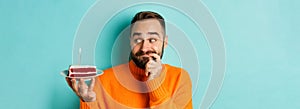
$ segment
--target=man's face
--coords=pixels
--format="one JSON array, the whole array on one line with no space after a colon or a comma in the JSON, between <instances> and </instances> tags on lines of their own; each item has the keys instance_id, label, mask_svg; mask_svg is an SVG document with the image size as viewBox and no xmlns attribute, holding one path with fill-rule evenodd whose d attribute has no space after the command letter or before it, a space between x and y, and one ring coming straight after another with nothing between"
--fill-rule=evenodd
<instances>
[{"instance_id":1,"label":"man's face","mask_svg":"<svg viewBox=\"0 0 300 109\"><path fill-rule=\"evenodd\" d=\"M146 63L147 63L151 57L152 59L154 58L149 56L149 54L153 53L157 54L162 57L162 52L167 43L167 37L163 36L165 35L164 31L165 32L163 28L157 19L145 19L147 20L138 21L133 24L131 30L130 38L131 52L130 56L137 66L141 68L145 68ZM163 46L164 44L164 48Z\"/></svg>"}]
</instances>

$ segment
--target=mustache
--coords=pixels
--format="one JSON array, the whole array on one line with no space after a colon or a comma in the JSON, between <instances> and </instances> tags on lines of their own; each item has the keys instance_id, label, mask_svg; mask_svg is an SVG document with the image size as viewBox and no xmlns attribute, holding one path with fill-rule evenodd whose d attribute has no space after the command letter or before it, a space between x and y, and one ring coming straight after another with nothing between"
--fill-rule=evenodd
<instances>
[{"instance_id":1,"label":"mustache","mask_svg":"<svg viewBox=\"0 0 300 109\"><path fill-rule=\"evenodd\" d=\"M155 51L150 51L144 52L140 50L141 51L139 51L134 55L139 56L141 56L147 54L147 55L153 53L157 54L157 52Z\"/></svg>"}]
</instances>

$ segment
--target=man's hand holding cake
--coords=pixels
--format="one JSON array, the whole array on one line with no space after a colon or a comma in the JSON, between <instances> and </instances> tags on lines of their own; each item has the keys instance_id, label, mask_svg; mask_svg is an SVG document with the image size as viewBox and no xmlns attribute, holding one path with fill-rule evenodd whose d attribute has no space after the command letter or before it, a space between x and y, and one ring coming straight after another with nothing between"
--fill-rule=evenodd
<instances>
[{"instance_id":1,"label":"man's hand holding cake","mask_svg":"<svg viewBox=\"0 0 300 109\"><path fill-rule=\"evenodd\" d=\"M89 66L85 65L85 66L74 65L69 67L69 73L67 78L66 76L66 79L69 85L72 89L77 95L77 96L81 98L81 100L85 101L86 102L91 102L96 100L96 94L93 90L95 82L95 77L93 77L97 75L97 73L96 66ZM91 78L91 82L89 86L86 84L84 78ZM79 80L78 82L76 81Z\"/></svg>"},{"instance_id":2,"label":"man's hand holding cake","mask_svg":"<svg viewBox=\"0 0 300 109\"><path fill-rule=\"evenodd\" d=\"M96 94L93 90L95 82L95 78L92 78L91 80L91 84L89 86L85 83L84 79L80 78L78 83L75 78L66 78L66 82L67 81L69 85L76 94L82 101L87 102L91 102L96 100Z\"/></svg>"},{"instance_id":3,"label":"man's hand holding cake","mask_svg":"<svg viewBox=\"0 0 300 109\"><path fill-rule=\"evenodd\" d=\"M79 79L79 80L78 84L75 79L71 79L71 86L73 90L81 99L82 100L86 102L91 102L96 100L96 94L93 90L95 82L95 78L92 78L91 80L91 84L89 86L85 83L84 79Z\"/></svg>"}]
</instances>

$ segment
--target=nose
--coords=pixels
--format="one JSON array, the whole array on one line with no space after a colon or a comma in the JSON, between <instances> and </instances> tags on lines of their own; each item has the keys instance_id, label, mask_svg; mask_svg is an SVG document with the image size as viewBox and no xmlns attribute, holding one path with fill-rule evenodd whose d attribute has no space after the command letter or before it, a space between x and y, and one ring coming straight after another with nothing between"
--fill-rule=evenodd
<instances>
[{"instance_id":1,"label":"nose","mask_svg":"<svg viewBox=\"0 0 300 109\"><path fill-rule=\"evenodd\" d=\"M141 49L143 52L147 52L147 51L151 50L151 43L149 41L145 40L144 40L142 44Z\"/></svg>"}]
</instances>

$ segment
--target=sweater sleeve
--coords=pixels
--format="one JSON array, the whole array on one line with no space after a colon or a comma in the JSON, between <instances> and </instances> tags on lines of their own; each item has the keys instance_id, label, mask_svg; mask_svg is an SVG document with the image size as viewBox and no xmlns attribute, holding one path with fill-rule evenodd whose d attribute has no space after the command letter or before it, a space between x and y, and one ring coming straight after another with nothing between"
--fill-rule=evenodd
<instances>
[{"instance_id":1,"label":"sweater sleeve","mask_svg":"<svg viewBox=\"0 0 300 109\"><path fill-rule=\"evenodd\" d=\"M166 75L164 71L161 76L147 83L148 87L149 88L151 92L149 94L150 100L150 104L151 108L160 109L192 109L192 89L191 91L192 86L190 78L188 74L185 70L182 70L179 79L180 77L177 88L176 87L173 96L172 93L167 90L167 86L164 86L160 84L163 82ZM154 86L158 86L159 84L159 88Z\"/></svg>"},{"instance_id":2,"label":"sweater sleeve","mask_svg":"<svg viewBox=\"0 0 300 109\"><path fill-rule=\"evenodd\" d=\"M159 77L156 78L150 81L147 81L146 84L148 88L149 92L150 101L150 105L157 105L165 101L170 97L170 93L166 88L162 86L162 84L164 81L166 74L165 70L164 70Z\"/></svg>"},{"instance_id":3,"label":"sweater sleeve","mask_svg":"<svg viewBox=\"0 0 300 109\"><path fill-rule=\"evenodd\" d=\"M85 102L80 99L80 109L99 109L97 102L98 101L90 102Z\"/></svg>"},{"instance_id":4,"label":"sweater sleeve","mask_svg":"<svg viewBox=\"0 0 300 109\"><path fill-rule=\"evenodd\" d=\"M165 108L169 108L168 107L169 106L173 103L174 104L174 108L172 109L190 109L194 108L192 106L192 83L188 73L184 70L183 69L181 75L179 85L177 89L172 97L170 104L167 104L163 106L168 106Z\"/></svg>"}]
</instances>

